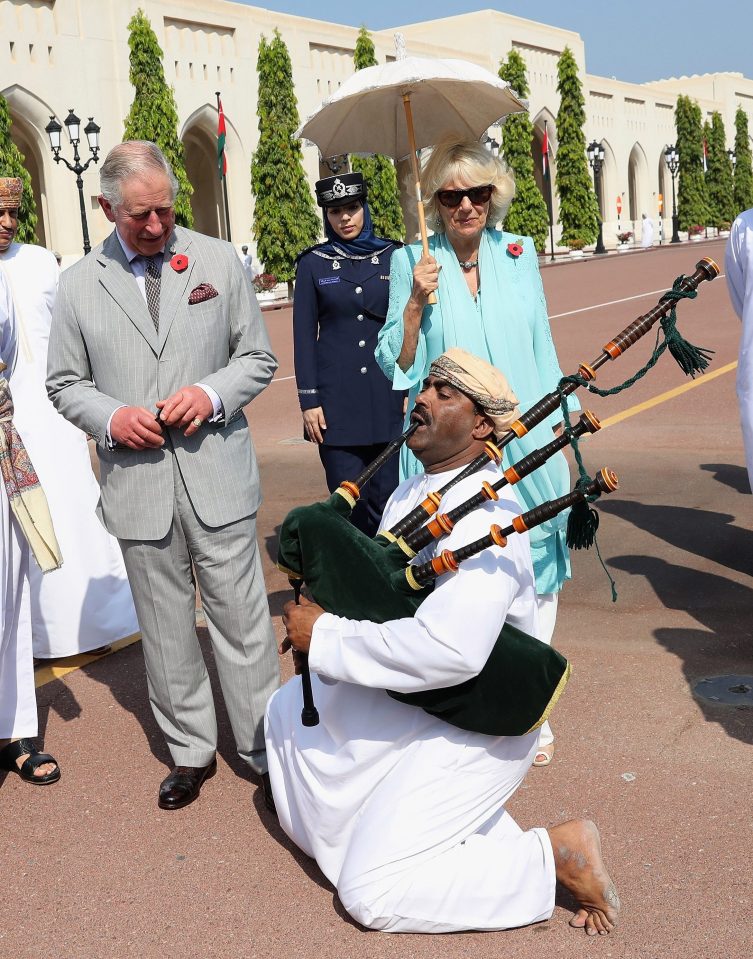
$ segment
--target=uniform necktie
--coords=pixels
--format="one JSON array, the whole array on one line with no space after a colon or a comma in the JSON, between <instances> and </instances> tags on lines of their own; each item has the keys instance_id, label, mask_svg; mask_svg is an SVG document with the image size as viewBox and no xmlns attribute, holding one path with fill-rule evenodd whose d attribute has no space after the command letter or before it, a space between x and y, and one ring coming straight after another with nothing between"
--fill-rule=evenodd
<instances>
[{"instance_id":1,"label":"uniform necktie","mask_svg":"<svg viewBox=\"0 0 753 959\"><path fill-rule=\"evenodd\" d=\"M148 256L143 257L145 265L145 289L147 305L156 331L159 331L160 286L161 278L161 272L159 263L162 259L162 253L152 257Z\"/></svg>"}]
</instances>

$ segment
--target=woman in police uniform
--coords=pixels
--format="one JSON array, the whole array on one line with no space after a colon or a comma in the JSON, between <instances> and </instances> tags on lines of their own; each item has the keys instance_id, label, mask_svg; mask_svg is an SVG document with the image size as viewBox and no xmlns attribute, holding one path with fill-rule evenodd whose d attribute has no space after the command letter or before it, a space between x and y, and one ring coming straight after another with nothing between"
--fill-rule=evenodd
<instances>
[{"instance_id":1,"label":"woman in police uniform","mask_svg":"<svg viewBox=\"0 0 753 959\"><path fill-rule=\"evenodd\" d=\"M375 237L366 198L366 185L361 173L346 173L316 182L317 203L323 208L326 242L305 250L298 258L293 317L295 371L306 439L318 444L330 492L346 479L354 479L402 429L404 392L394 391L373 357L378 334L387 314L391 255L402 243ZM395 456L365 486L352 516L354 524L372 536L377 530L385 502L398 483L398 462Z\"/></svg>"}]
</instances>

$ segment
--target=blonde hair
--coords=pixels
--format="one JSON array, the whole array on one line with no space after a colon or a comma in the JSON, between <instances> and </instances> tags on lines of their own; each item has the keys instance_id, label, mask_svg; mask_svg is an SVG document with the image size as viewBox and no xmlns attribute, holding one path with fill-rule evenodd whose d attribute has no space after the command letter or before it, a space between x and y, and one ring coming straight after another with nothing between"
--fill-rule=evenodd
<instances>
[{"instance_id":1,"label":"blonde hair","mask_svg":"<svg viewBox=\"0 0 753 959\"><path fill-rule=\"evenodd\" d=\"M441 139L433 149L428 159L422 166L421 183L426 220L429 227L436 233L444 232L444 225L439 212L439 204L436 194L448 181L461 181L470 185L482 185L491 184L494 188L489 207L488 226L493 227L504 219L515 194L515 182L504 161L494 155L479 142L465 139L455 134L449 134Z\"/></svg>"}]
</instances>

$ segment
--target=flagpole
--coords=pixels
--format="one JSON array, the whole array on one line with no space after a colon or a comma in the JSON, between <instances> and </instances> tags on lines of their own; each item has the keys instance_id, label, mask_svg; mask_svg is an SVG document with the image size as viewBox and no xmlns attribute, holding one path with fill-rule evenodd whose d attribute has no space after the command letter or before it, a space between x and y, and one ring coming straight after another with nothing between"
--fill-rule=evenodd
<instances>
[{"instance_id":1,"label":"flagpole","mask_svg":"<svg viewBox=\"0 0 753 959\"><path fill-rule=\"evenodd\" d=\"M548 126L545 120L544 127L544 137L542 147L542 159L544 178L547 184L547 205L549 222L551 261L555 261L553 233L553 201L551 177L551 171L549 161Z\"/></svg>"},{"instance_id":2,"label":"flagpole","mask_svg":"<svg viewBox=\"0 0 753 959\"><path fill-rule=\"evenodd\" d=\"M231 237L230 220L228 199L226 181L226 175L222 167L220 167L220 177L222 184L226 225L226 238L228 242L232 242ZM219 91L216 92L218 115L224 117L222 110ZM223 162L224 165L224 157Z\"/></svg>"}]
</instances>

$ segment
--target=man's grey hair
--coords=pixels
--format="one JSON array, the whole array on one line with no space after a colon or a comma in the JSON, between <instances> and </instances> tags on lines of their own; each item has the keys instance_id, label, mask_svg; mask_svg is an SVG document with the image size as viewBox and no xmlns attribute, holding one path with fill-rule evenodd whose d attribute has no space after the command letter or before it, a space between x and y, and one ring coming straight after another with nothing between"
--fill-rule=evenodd
<instances>
[{"instance_id":1,"label":"man's grey hair","mask_svg":"<svg viewBox=\"0 0 753 959\"><path fill-rule=\"evenodd\" d=\"M169 163L158 146L151 141L139 140L129 140L117 145L110 150L100 170L100 187L102 196L114 207L120 206L122 202L121 186L124 181L133 177L141 178L147 175L157 172L165 174L169 179L171 190L171 203L175 200L179 187L177 179Z\"/></svg>"}]
</instances>

